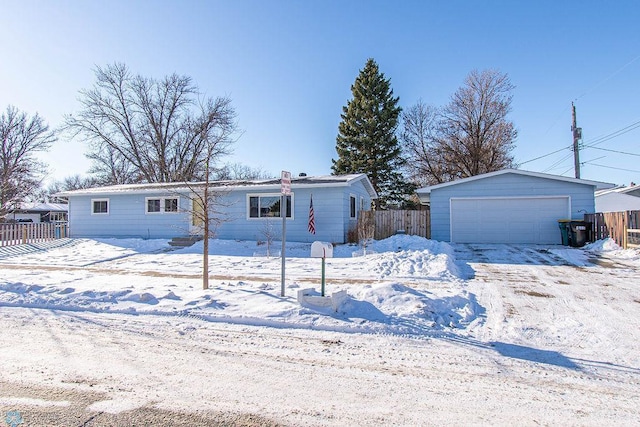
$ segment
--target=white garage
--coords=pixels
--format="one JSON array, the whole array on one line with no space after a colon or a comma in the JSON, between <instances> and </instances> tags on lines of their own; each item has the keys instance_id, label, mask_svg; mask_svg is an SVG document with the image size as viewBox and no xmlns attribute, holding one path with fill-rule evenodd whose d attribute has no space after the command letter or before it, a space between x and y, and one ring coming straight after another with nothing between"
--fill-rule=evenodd
<instances>
[{"instance_id":1,"label":"white garage","mask_svg":"<svg viewBox=\"0 0 640 427\"><path fill-rule=\"evenodd\" d=\"M595 213L595 202L594 193L596 189L611 188L612 184L520 170L507 169L422 188L416 191L422 203L430 207L431 225L431 238L436 240L465 243L561 244L561 236L557 220L564 219L582 220L585 213Z\"/></svg>"},{"instance_id":2,"label":"white garage","mask_svg":"<svg viewBox=\"0 0 640 427\"><path fill-rule=\"evenodd\" d=\"M563 218L568 218L570 214L570 200L568 196L540 197L535 198L523 197L483 198L451 198L451 241L465 243L517 243L560 244L561 240L557 220Z\"/></svg>"}]
</instances>

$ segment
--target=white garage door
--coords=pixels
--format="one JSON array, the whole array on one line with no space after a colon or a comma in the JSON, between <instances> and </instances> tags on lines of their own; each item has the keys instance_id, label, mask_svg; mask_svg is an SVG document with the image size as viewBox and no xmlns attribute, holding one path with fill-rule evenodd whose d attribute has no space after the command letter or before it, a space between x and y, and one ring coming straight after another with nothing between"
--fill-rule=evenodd
<instances>
[{"instance_id":1,"label":"white garage door","mask_svg":"<svg viewBox=\"0 0 640 427\"><path fill-rule=\"evenodd\" d=\"M518 243L561 244L561 236L557 220L570 216L570 201L568 196L564 197L504 198L471 198L451 199L451 241L465 243Z\"/></svg>"}]
</instances>

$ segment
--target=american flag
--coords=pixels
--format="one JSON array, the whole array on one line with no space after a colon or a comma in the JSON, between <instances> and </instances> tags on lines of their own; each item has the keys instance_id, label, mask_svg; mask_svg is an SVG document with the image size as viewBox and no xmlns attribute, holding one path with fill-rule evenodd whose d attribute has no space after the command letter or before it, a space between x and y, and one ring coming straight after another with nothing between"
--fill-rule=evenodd
<instances>
[{"instance_id":1,"label":"american flag","mask_svg":"<svg viewBox=\"0 0 640 427\"><path fill-rule=\"evenodd\" d=\"M313 203L312 197L311 195L310 202L309 215L308 230L310 233L315 235L316 232L315 227L315 221Z\"/></svg>"}]
</instances>

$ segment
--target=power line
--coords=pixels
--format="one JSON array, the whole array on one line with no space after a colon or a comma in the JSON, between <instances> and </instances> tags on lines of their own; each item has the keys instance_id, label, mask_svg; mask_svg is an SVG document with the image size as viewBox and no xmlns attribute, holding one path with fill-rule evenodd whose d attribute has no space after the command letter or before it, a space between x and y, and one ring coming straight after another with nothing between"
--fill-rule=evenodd
<instances>
[{"instance_id":1,"label":"power line","mask_svg":"<svg viewBox=\"0 0 640 427\"><path fill-rule=\"evenodd\" d=\"M636 129L640 127L640 120L625 127L605 135L596 138L590 141L587 141L587 143L583 143L583 147L592 147L601 143L622 135Z\"/></svg>"},{"instance_id":2,"label":"power line","mask_svg":"<svg viewBox=\"0 0 640 427\"><path fill-rule=\"evenodd\" d=\"M636 156L640 157L640 154L635 153L631 153L622 151L615 150L602 148L600 147L586 147L588 148L592 148L598 150L616 153L627 155Z\"/></svg>"},{"instance_id":3,"label":"power line","mask_svg":"<svg viewBox=\"0 0 640 427\"><path fill-rule=\"evenodd\" d=\"M620 168L609 166L594 163L590 163L590 165L595 166L611 169L619 170L623 171L636 173L640 173L640 171L638 170L634 170L622 168Z\"/></svg>"},{"instance_id":4,"label":"power line","mask_svg":"<svg viewBox=\"0 0 640 427\"><path fill-rule=\"evenodd\" d=\"M522 162L519 164L522 165L528 163L547 157L565 150L571 148L570 146L567 146L560 149L547 154Z\"/></svg>"},{"instance_id":5,"label":"power line","mask_svg":"<svg viewBox=\"0 0 640 427\"><path fill-rule=\"evenodd\" d=\"M582 148L593 148L608 151L616 152L618 151L600 148L595 146L629 132L638 128L640 128L640 120L625 127L607 134L597 137L585 143L581 144ZM572 146L565 146L565 147L532 159L518 163L521 165L535 161L572 148ZM637 155L637 154L621 152L619 153L624 154ZM554 163L548 170L556 166Z\"/></svg>"},{"instance_id":6,"label":"power line","mask_svg":"<svg viewBox=\"0 0 640 427\"><path fill-rule=\"evenodd\" d=\"M568 159L573 156L573 153L570 153L554 163L543 171L544 172L542 173L547 172L557 167L562 164L562 163Z\"/></svg>"},{"instance_id":7,"label":"power line","mask_svg":"<svg viewBox=\"0 0 640 427\"><path fill-rule=\"evenodd\" d=\"M590 89L585 92L574 100L575 101L585 96L596 89L603 84L618 74L630 65L639 59L640 59L640 55L639 55L633 59L616 71L595 85Z\"/></svg>"}]
</instances>

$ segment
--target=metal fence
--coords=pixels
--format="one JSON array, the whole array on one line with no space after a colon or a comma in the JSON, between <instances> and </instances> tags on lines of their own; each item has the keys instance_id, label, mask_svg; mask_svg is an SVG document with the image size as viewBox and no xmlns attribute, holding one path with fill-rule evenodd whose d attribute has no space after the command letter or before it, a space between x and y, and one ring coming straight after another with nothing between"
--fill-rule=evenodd
<instances>
[{"instance_id":1,"label":"metal fence","mask_svg":"<svg viewBox=\"0 0 640 427\"><path fill-rule=\"evenodd\" d=\"M46 241L51 240L68 237L68 227L67 223L0 223L0 246L9 246Z\"/></svg>"}]
</instances>

